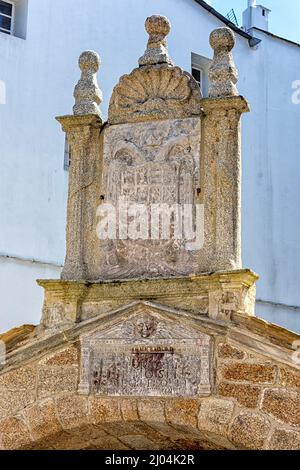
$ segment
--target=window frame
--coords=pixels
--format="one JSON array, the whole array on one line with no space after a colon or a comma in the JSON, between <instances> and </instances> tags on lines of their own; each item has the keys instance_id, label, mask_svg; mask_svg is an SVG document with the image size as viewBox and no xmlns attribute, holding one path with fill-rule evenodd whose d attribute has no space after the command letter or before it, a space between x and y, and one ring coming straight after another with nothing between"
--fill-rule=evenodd
<instances>
[{"instance_id":1,"label":"window frame","mask_svg":"<svg viewBox=\"0 0 300 470\"><path fill-rule=\"evenodd\" d=\"M194 80L195 79L201 91L202 91L203 85L203 78L204 72L202 67L196 64L192 63L191 66L191 71L192 77L193 75L193 69L198 71L199 73L200 71L200 82L198 82L193 76Z\"/></svg>"},{"instance_id":2,"label":"window frame","mask_svg":"<svg viewBox=\"0 0 300 470\"><path fill-rule=\"evenodd\" d=\"M0 26L0 33L2 33L10 35L14 35L14 31L15 13L15 2L10 0L1 0L5 3L12 5L12 12L11 16L0 12L0 16L1 16L12 19L11 20L11 26L10 30L5 29Z\"/></svg>"}]
</instances>

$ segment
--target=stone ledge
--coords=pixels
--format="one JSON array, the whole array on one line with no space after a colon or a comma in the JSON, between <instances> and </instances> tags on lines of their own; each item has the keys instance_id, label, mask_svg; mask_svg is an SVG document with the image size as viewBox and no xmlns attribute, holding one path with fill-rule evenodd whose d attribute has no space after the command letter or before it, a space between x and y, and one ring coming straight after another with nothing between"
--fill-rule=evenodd
<instances>
[{"instance_id":1,"label":"stone ledge","mask_svg":"<svg viewBox=\"0 0 300 470\"><path fill-rule=\"evenodd\" d=\"M33 334L36 328L36 326L32 325L25 325L18 327L10 330L0 335L0 341L4 342L6 347L6 352L10 351L16 347L20 345L30 339L30 337L34 335Z\"/></svg>"},{"instance_id":2,"label":"stone ledge","mask_svg":"<svg viewBox=\"0 0 300 470\"><path fill-rule=\"evenodd\" d=\"M258 276L250 270L223 271L182 277L122 280L90 282L86 281L46 280L37 280L38 284L45 289L45 299L41 324L48 329L66 322L75 322L90 318L128 304L133 300L141 300L152 301L159 300L167 307L174 307L200 315L208 315L212 318L230 321L233 314L237 312L243 315L254 316L254 305L255 299L253 293Z\"/></svg>"},{"instance_id":3,"label":"stone ledge","mask_svg":"<svg viewBox=\"0 0 300 470\"><path fill-rule=\"evenodd\" d=\"M81 128L81 126L89 126L97 128L101 128L102 124L102 121L99 115L89 114L87 115L68 115L56 117L56 120L61 124L64 131L66 132L77 128Z\"/></svg>"},{"instance_id":4,"label":"stone ledge","mask_svg":"<svg viewBox=\"0 0 300 470\"><path fill-rule=\"evenodd\" d=\"M230 97L210 98L203 98L201 101L201 107L203 108L205 116L213 111L217 111L217 112L221 111L234 109L238 110L242 113L246 112L250 112L249 104L246 99L242 96L228 96Z\"/></svg>"}]
</instances>

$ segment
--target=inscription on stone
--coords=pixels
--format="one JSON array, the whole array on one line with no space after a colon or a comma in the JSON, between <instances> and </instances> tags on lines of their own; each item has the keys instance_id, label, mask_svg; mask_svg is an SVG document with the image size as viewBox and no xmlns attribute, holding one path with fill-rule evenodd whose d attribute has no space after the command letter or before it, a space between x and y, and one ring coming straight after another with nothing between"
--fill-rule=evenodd
<instances>
[{"instance_id":1,"label":"inscription on stone","mask_svg":"<svg viewBox=\"0 0 300 470\"><path fill-rule=\"evenodd\" d=\"M154 316L146 315L141 317L125 321L121 324L116 325L108 331L95 333L81 339L82 349L81 378L79 389L81 393L88 394L116 396L138 396L142 395L155 396L193 396L209 394L211 389L210 380L210 337L198 331L182 327Z\"/></svg>"},{"instance_id":2,"label":"inscription on stone","mask_svg":"<svg viewBox=\"0 0 300 470\"><path fill-rule=\"evenodd\" d=\"M128 278L136 276L175 274L188 274L196 271L197 265L197 255L192 251L187 250L187 244L194 240L195 233L189 239L187 227L181 228L182 222L178 222L178 229L174 228L177 222L179 208L194 211L197 198L197 189L200 184L200 146L201 118L189 118L161 121L157 123L147 123L125 124L110 127L106 130L104 147L102 187L105 195L105 203L114 206L119 217L116 223L116 238L102 241L100 251L104 254L101 267L103 278ZM130 239L130 214L123 204L133 204L140 205L141 217L143 221L143 228L135 239Z\"/></svg>"}]
</instances>

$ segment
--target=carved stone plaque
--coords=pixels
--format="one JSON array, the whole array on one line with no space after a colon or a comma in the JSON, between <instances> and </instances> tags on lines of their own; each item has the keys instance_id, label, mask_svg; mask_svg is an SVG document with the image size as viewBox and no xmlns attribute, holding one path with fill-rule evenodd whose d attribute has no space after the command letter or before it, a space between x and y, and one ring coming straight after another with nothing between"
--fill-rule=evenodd
<instances>
[{"instance_id":1,"label":"carved stone plaque","mask_svg":"<svg viewBox=\"0 0 300 470\"><path fill-rule=\"evenodd\" d=\"M185 326L179 322L167 319L153 311L142 309L139 313L123 319L103 330L98 330L81 338L81 372L79 392L85 394L116 396L190 396L209 395L211 390L210 375L210 355L211 341L210 336L190 327Z\"/></svg>"},{"instance_id":2,"label":"carved stone plaque","mask_svg":"<svg viewBox=\"0 0 300 470\"><path fill-rule=\"evenodd\" d=\"M197 252L187 249L187 244L194 241L194 233L190 239L182 221L188 218L187 213L180 219L179 211L194 211L199 183L201 119L191 118L111 126L105 130L102 187L106 206L112 204L116 209L116 234L115 239L102 240L101 249L103 256L101 271L104 278L129 278L137 276L189 274L195 272L197 265ZM133 206L138 204L141 212L139 222L135 221L140 231L135 238L130 237L130 228L133 224L130 212ZM126 203L131 209L125 208ZM141 219L143 226L141 230Z\"/></svg>"}]
</instances>

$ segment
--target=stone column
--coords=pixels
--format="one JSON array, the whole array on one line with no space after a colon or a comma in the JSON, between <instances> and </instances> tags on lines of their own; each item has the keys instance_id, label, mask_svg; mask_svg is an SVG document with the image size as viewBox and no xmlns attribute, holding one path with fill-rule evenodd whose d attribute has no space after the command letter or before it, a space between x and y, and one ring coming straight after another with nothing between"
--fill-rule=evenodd
<instances>
[{"instance_id":1,"label":"stone column","mask_svg":"<svg viewBox=\"0 0 300 470\"><path fill-rule=\"evenodd\" d=\"M97 250L94 245L97 239L96 234L96 210L100 200L100 134L102 123L99 106L102 100L102 95L97 83L96 74L100 65L100 58L94 51L87 51L82 53L79 59L79 66L82 72L81 77L74 90L75 104L73 109L74 115L58 117L57 120L61 123L63 131L67 133L71 154L71 160L69 172L69 182L66 237L66 258L61 278L67 280L78 280L93 279L97 258Z\"/></svg>"},{"instance_id":2,"label":"stone column","mask_svg":"<svg viewBox=\"0 0 300 470\"><path fill-rule=\"evenodd\" d=\"M200 261L201 271L214 271L240 269L242 264L241 259L241 147L240 124L241 114L249 111L248 103L243 97L239 96L236 86L238 78L231 51L235 43L234 33L228 28L220 28L213 31L210 37L210 43L214 51L214 57L209 76L211 84L209 92L209 98L202 100L202 106L204 111L202 149L202 196L205 214L205 244L206 248Z\"/></svg>"}]
</instances>

